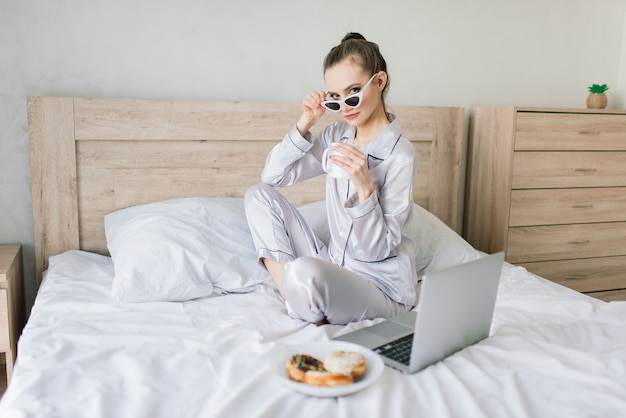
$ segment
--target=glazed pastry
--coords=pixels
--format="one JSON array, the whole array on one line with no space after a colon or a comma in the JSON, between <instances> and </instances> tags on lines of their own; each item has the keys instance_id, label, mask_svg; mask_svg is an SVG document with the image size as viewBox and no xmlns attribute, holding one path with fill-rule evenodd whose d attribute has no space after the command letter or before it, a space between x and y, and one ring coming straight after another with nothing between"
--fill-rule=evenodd
<instances>
[{"instance_id":1,"label":"glazed pastry","mask_svg":"<svg viewBox=\"0 0 626 418\"><path fill-rule=\"evenodd\" d=\"M353 383L353 377L350 375L338 373L333 373L326 371L309 371L305 373L304 383L312 385L321 386L336 386L349 384Z\"/></svg>"},{"instance_id":2,"label":"glazed pastry","mask_svg":"<svg viewBox=\"0 0 626 418\"><path fill-rule=\"evenodd\" d=\"M364 375L367 369L366 358L363 354L357 352L337 351L327 355L323 362L324 367L327 371L335 373L348 374L354 377L359 377Z\"/></svg>"},{"instance_id":3,"label":"glazed pastry","mask_svg":"<svg viewBox=\"0 0 626 418\"><path fill-rule=\"evenodd\" d=\"M299 382L304 382L305 373L309 371L316 371L321 372L325 370L322 362L307 354L293 354L286 364L287 373L290 379Z\"/></svg>"},{"instance_id":4,"label":"glazed pastry","mask_svg":"<svg viewBox=\"0 0 626 418\"><path fill-rule=\"evenodd\" d=\"M335 373L327 371L324 367L323 363L317 359L307 354L293 354L286 363L286 368L288 376L291 380L307 384L319 386L332 386L343 385L353 383L353 377L349 374Z\"/></svg>"}]
</instances>

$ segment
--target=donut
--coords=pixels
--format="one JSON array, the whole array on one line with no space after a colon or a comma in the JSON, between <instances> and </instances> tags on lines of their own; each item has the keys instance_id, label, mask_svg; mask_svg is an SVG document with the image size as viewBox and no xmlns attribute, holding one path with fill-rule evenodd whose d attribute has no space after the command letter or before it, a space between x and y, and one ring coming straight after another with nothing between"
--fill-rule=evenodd
<instances>
[{"instance_id":1,"label":"donut","mask_svg":"<svg viewBox=\"0 0 626 418\"><path fill-rule=\"evenodd\" d=\"M337 351L331 353L326 356L323 362L324 368L328 371L334 373L338 373L351 375L353 377L359 377L365 375L367 368L366 357L362 354L357 352L341 351Z\"/></svg>"},{"instance_id":2,"label":"donut","mask_svg":"<svg viewBox=\"0 0 626 418\"><path fill-rule=\"evenodd\" d=\"M353 378L350 374L333 373L326 371L309 371L305 373L304 383L311 385L322 386L334 386L345 385L350 384L354 382Z\"/></svg>"},{"instance_id":3,"label":"donut","mask_svg":"<svg viewBox=\"0 0 626 418\"><path fill-rule=\"evenodd\" d=\"M287 376L292 380L300 382L304 382L306 373L310 371L316 371L321 372L325 371L324 367L322 362L308 354L293 354L286 363Z\"/></svg>"},{"instance_id":4,"label":"donut","mask_svg":"<svg viewBox=\"0 0 626 418\"><path fill-rule=\"evenodd\" d=\"M306 384L320 386L333 386L349 384L353 383L353 377L349 374L335 373L327 371L324 367L323 363L317 359L307 354L295 354L290 357L286 363L286 369L288 377L294 381Z\"/></svg>"}]
</instances>

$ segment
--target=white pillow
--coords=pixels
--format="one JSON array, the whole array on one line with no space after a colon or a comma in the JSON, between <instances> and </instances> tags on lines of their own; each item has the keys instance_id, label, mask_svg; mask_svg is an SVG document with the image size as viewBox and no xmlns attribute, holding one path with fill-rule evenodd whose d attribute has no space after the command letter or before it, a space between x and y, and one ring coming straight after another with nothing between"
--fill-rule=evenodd
<instances>
[{"instance_id":1,"label":"white pillow","mask_svg":"<svg viewBox=\"0 0 626 418\"><path fill-rule=\"evenodd\" d=\"M416 268L419 276L428 271L437 271L480 258L481 254L459 235L433 214L415 203L412 217L408 219L407 235L416 242Z\"/></svg>"},{"instance_id":2,"label":"white pillow","mask_svg":"<svg viewBox=\"0 0 626 418\"><path fill-rule=\"evenodd\" d=\"M215 291L226 292L241 292L253 290L259 284L272 282L269 274L259 266L243 207L243 198L184 198L136 206L114 212L105 217L105 230L108 248L114 264L115 276L111 295L114 300L128 302L167 301L181 301L207 296Z\"/></svg>"},{"instance_id":3,"label":"white pillow","mask_svg":"<svg viewBox=\"0 0 626 418\"><path fill-rule=\"evenodd\" d=\"M115 276L111 295L114 300L127 302L154 301L181 301L208 296L215 292L244 292L253 290L260 284L273 284L267 270L260 267L245 215L243 198L206 198L196 197L159 202L122 209L105 216L105 230L108 248L114 264ZM458 235L432 214L415 204L413 215L408 221L407 233L416 243L416 267L419 275L431 270L438 270L478 258L480 254ZM321 240L327 243L330 237L324 200L298 207Z\"/></svg>"},{"instance_id":4,"label":"white pillow","mask_svg":"<svg viewBox=\"0 0 626 418\"><path fill-rule=\"evenodd\" d=\"M437 217L415 203L413 213L407 222L407 227L405 233L416 243L416 268L419 276L428 271L439 270L479 258L481 254ZM301 213L322 241L327 244L330 238L325 202L321 201L305 205L298 208Z\"/></svg>"}]
</instances>

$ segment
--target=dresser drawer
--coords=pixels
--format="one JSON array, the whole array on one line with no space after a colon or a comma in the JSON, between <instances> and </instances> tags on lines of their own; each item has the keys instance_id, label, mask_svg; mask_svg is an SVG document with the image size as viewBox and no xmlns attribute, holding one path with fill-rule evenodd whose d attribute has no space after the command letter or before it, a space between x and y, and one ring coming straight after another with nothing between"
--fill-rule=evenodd
<instances>
[{"instance_id":1,"label":"dresser drawer","mask_svg":"<svg viewBox=\"0 0 626 418\"><path fill-rule=\"evenodd\" d=\"M626 115L604 114L552 113L518 112L516 121L515 142L515 150L582 150L593 151L626 150Z\"/></svg>"},{"instance_id":2,"label":"dresser drawer","mask_svg":"<svg viewBox=\"0 0 626 418\"><path fill-rule=\"evenodd\" d=\"M585 292L602 291L626 288L626 269L623 268L626 264L626 256L560 261L554 261L530 263L521 264L530 271L538 275L556 282L580 292Z\"/></svg>"},{"instance_id":3,"label":"dresser drawer","mask_svg":"<svg viewBox=\"0 0 626 418\"><path fill-rule=\"evenodd\" d=\"M10 338L8 310L8 298L6 289L0 288L0 352L3 351L9 350L11 346L10 342Z\"/></svg>"},{"instance_id":4,"label":"dresser drawer","mask_svg":"<svg viewBox=\"0 0 626 418\"><path fill-rule=\"evenodd\" d=\"M506 260L514 264L539 261L561 260L610 256L617 256L626 255L626 222L616 222L614 223L602 223L567 225L538 226L524 227L514 227L508 229L508 240L506 252Z\"/></svg>"},{"instance_id":5,"label":"dresser drawer","mask_svg":"<svg viewBox=\"0 0 626 418\"><path fill-rule=\"evenodd\" d=\"M581 223L626 221L626 188L581 188L579 189L542 189L512 190L511 195L511 201L509 227L524 226Z\"/></svg>"},{"instance_id":6,"label":"dresser drawer","mask_svg":"<svg viewBox=\"0 0 626 418\"><path fill-rule=\"evenodd\" d=\"M626 152L515 152L513 156L512 183L512 189L543 188L592 187L617 187L626 186ZM622 140L626 143L626 139Z\"/></svg>"}]
</instances>

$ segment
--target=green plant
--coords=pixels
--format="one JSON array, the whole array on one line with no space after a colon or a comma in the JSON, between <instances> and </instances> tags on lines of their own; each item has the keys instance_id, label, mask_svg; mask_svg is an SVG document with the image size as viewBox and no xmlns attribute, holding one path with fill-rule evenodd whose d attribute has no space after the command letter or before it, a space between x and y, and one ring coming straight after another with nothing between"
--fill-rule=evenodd
<instances>
[{"instance_id":1,"label":"green plant","mask_svg":"<svg viewBox=\"0 0 626 418\"><path fill-rule=\"evenodd\" d=\"M588 89L589 92L592 93L603 93L607 90L609 89L606 83L601 85L597 84L592 84Z\"/></svg>"}]
</instances>

